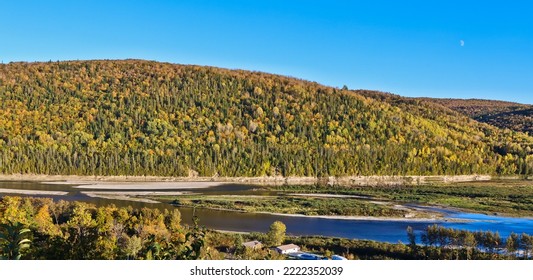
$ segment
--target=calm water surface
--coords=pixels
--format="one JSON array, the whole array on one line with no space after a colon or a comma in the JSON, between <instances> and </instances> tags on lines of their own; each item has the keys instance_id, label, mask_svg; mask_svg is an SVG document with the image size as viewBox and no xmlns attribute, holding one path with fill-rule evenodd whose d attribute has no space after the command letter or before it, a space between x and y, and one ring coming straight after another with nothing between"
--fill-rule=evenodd
<instances>
[{"instance_id":1,"label":"calm water surface","mask_svg":"<svg viewBox=\"0 0 533 280\"><path fill-rule=\"evenodd\" d=\"M482 230L498 231L502 237L506 237L512 232L533 234L533 219L508 217L469 213L446 209L434 208L431 209L443 212L451 221L426 222L410 221L369 221L280 216L267 214L244 213L231 211L224 211L204 209L196 209L196 214L199 218L200 224L213 229L250 232L266 232L272 222L279 220L286 224L288 233L294 235L316 235L374 240L378 241L407 243L406 229L409 225L417 232L421 231L429 225L436 224L446 227L475 231ZM90 191L90 189L76 189L69 185L55 185L21 181L19 182L0 182L0 188L55 191L65 191L69 194L65 196L49 196L57 200L83 201L93 203L100 206L113 203L118 206L131 206L135 208L146 207L164 209L175 209L170 205L161 203L157 204L87 197L80 191ZM190 192L225 195L229 194L242 195L250 194L257 195L265 195L272 194L272 192L258 192L253 190L256 186L240 185L225 185L206 189L183 189ZM192 208L178 207L182 214L182 219L186 224L192 221L193 212ZM450 219L464 219L466 222L455 222Z\"/></svg>"}]
</instances>

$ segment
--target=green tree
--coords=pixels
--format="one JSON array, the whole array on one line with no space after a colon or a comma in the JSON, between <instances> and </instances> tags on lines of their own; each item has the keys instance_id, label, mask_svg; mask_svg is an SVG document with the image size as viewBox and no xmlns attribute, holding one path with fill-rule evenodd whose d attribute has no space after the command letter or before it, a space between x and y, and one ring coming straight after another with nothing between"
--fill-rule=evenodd
<instances>
[{"instance_id":1,"label":"green tree","mask_svg":"<svg viewBox=\"0 0 533 280\"><path fill-rule=\"evenodd\" d=\"M463 241L463 246L467 247L466 248L466 260L471 259L472 255L472 252L475 248L477 244L477 242L475 236L472 232L466 231L464 232Z\"/></svg>"},{"instance_id":2,"label":"green tree","mask_svg":"<svg viewBox=\"0 0 533 280\"><path fill-rule=\"evenodd\" d=\"M519 236L519 235L515 233L511 233L509 237L506 240L506 249L508 254L516 256L516 253L519 248L520 243Z\"/></svg>"},{"instance_id":3,"label":"green tree","mask_svg":"<svg viewBox=\"0 0 533 280\"><path fill-rule=\"evenodd\" d=\"M15 260L19 260L27 249L29 249L31 241L27 236L29 235L30 231L29 229L25 228L23 224L16 222L14 223L10 221L6 224L0 224L0 259Z\"/></svg>"},{"instance_id":4,"label":"green tree","mask_svg":"<svg viewBox=\"0 0 533 280\"><path fill-rule=\"evenodd\" d=\"M417 248L416 241L416 236L411 226L408 226L407 229L407 233L409 244L409 246L413 252L415 252Z\"/></svg>"},{"instance_id":5,"label":"green tree","mask_svg":"<svg viewBox=\"0 0 533 280\"><path fill-rule=\"evenodd\" d=\"M525 233L522 233L520 237L520 246L524 251L524 258L528 260L529 256L533 249L533 236L529 235Z\"/></svg>"},{"instance_id":6,"label":"green tree","mask_svg":"<svg viewBox=\"0 0 533 280\"><path fill-rule=\"evenodd\" d=\"M190 232L186 234L186 239L188 244L186 245L185 250L182 256L178 257L189 260L196 260L201 259L202 255L202 251L205 247L205 239L206 231L204 228L200 228L198 224L198 217L193 212L193 221L194 227Z\"/></svg>"}]
</instances>

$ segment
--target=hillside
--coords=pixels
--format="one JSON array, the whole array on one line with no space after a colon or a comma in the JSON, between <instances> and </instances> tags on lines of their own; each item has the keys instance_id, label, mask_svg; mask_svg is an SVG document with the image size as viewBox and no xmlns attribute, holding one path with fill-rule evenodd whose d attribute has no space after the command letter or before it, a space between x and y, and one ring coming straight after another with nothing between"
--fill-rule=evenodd
<instances>
[{"instance_id":1,"label":"hillside","mask_svg":"<svg viewBox=\"0 0 533 280\"><path fill-rule=\"evenodd\" d=\"M240 176L282 175L288 176L398 175L487 174L533 174L533 138L521 133L501 130L472 120L465 116L433 103L374 92L341 90L301 80L264 73L133 60L119 61L85 61L0 64L0 173L76 174L85 175Z\"/></svg>"},{"instance_id":2,"label":"hillside","mask_svg":"<svg viewBox=\"0 0 533 280\"><path fill-rule=\"evenodd\" d=\"M446 99L424 98L424 100L437 103L441 105L464 114L478 121L490 124L500 128L506 128L517 131L530 133L528 134L533 136L533 105L491 100L467 99Z\"/></svg>"}]
</instances>

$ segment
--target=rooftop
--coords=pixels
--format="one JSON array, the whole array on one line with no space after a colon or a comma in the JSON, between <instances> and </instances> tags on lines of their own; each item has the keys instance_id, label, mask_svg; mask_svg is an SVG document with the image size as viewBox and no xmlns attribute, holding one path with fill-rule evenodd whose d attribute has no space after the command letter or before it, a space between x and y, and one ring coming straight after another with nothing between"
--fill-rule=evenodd
<instances>
[{"instance_id":1,"label":"rooftop","mask_svg":"<svg viewBox=\"0 0 533 280\"><path fill-rule=\"evenodd\" d=\"M256 240L252 240L254 241L251 241L243 243L243 246L248 247L255 247L261 245L262 245L262 243Z\"/></svg>"},{"instance_id":2,"label":"rooftop","mask_svg":"<svg viewBox=\"0 0 533 280\"><path fill-rule=\"evenodd\" d=\"M294 244L288 244L284 245L278 246L276 248L283 251L293 249L300 249L300 247Z\"/></svg>"}]
</instances>

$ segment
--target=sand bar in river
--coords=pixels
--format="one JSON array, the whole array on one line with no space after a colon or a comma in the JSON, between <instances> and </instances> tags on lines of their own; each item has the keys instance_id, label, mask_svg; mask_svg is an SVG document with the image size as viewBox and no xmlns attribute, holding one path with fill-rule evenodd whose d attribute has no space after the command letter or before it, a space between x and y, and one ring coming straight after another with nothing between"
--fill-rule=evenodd
<instances>
[{"instance_id":1,"label":"sand bar in river","mask_svg":"<svg viewBox=\"0 0 533 280\"><path fill-rule=\"evenodd\" d=\"M68 192L60 191L52 191L32 190L12 189L0 188L0 193L14 194L33 195L64 195L68 194Z\"/></svg>"},{"instance_id":2,"label":"sand bar in river","mask_svg":"<svg viewBox=\"0 0 533 280\"><path fill-rule=\"evenodd\" d=\"M72 188L85 189L110 190L170 190L193 189L200 189L214 187L219 186L225 184L220 182L98 182L82 181L74 182L74 181L69 183L76 185Z\"/></svg>"}]
</instances>

